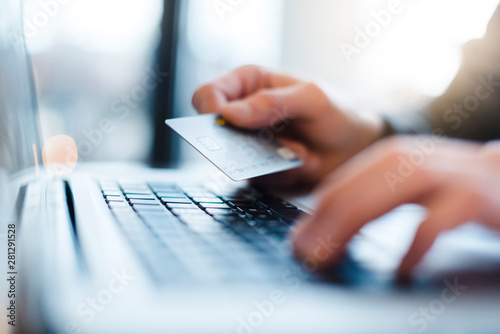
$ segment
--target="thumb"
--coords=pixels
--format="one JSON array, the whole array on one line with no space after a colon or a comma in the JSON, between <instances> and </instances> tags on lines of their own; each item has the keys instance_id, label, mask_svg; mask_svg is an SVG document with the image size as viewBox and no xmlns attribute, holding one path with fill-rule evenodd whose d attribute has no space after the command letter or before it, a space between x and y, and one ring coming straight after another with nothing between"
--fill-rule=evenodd
<instances>
[{"instance_id":1,"label":"thumb","mask_svg":"<svg viewBox=\"0 0 500 334\"><path fill-rule=\"evenodd\" d=\"M256 129L270 127L288 119L292 119L300 117L311 117L313 112L324 106L328 98L318 86L308 83L299 83L294 85L260 90L253 94L243 99L229 103L221 109L221 113L224 118L235 126L251 129Z\"/></svg>"}]
</instances>

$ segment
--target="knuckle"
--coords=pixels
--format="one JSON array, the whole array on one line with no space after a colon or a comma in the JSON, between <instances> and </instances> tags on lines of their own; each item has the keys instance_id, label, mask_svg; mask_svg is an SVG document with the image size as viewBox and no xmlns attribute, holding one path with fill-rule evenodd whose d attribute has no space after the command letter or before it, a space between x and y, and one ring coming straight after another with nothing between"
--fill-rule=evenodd
<instances>
[{"instance_id":1,"label":"knuckle","mask_svg":"<svg viewBox=\"0 0 500 334\"><path fill-rule=\"evenodd\" d=\"M255 99L253 99L254 107L256 107L256 110L270 111L277 107L279 104L279 98L274 94L268 90L262 90L257 94Z\"/></svg>"},{"instance_id":2,"label":"knuckle","mask_svg":"<svg viewBox=\"0 0 500 334\"><path fill-rule=\"evenodd\" d=\"M417 181L419 183L425 188L432 188L441 183L443 179L441 174L440 174L435 171L428 168L425 168L425 166L417 166L419 167L415 167L415 173L412 175Z\"/></svg>"},{"instance_id":3,"label":"knuckle","mask_svg":"<svg viewBox=\"0 0 500 334\"><path fill-rule=\"evenodd\" d=\"M471 207L475 207L479 205L484 202L484 197L479 188L473 182L463 181L458 187L457 191L459 191L462 196L464 204L465 205L470 205Z\"/></svg>"},{"instance_id":4,"label":"knuckle","mask_svg":"<svg viewBox=\"0 0 500 334\"><path fill-rule=\"evenodd\" d=\"M307 97L307 101L308 107L302 107L304 113L308 115L307 117L316 119L321 120L328 120L334 118L338 116L337 111L334 107L334 104L330 98L325 92L317 83L309 81L304 81L297 84L298 91L300 91L302 95ZM332 111L336 111L333 114Z\"/></svg>"},{"instance_id":5,"label":"knuckle","mask_svg":"<svg viewBox=\"0 0 500 334\"><path fill-rule=\"evenodd\" d=\"M330 102L329 98L327 96L321 87L317 84L313 82L304 82L303 84L303 88L305 92L311 96L313 101L315 101L318 103L329 104ZM321 109L325 109L327 108L323 108Z\"/></svg>"},{"instance_id":6,"label":"knuckle","mask_svg":"<svg viewBox=\"0 0 500 334\"><path fill-rule=\"evenodd\" d=\"M253 77L264 78L266 74L266 72L263 67L256 65L245 65L238 68L237 68L235 72L243 76L244 77Z\"/></svg>"},{"instance_id":7,"label":"knuckle","mask_svg":"<svg viewBox=\"0 0 500 334\"><path fill-rule=\"evenodd\" d=\"M396 136L384 139L377 144L377 149L381 154L384 158L384 160L393 161L397 160L408 152L405 146L406 139L403 137Z\"/></svg>"},{"instance_id":8,"label":"knuckle","mask_svg":"<svg viewBox=\"0 0 500 334\"><path fill-rule=\"evenodd\" d=\"M443 175L433 168L433 158L420 151L413 143L409 137L405 136L395 136L381 141L375 149L379 157L380 164L392 169L400 175L406 175L405 178L415 180L425 187L431 187L442 181Z\"/></svg>"},{"instance_id":9,"label":"knuckle","mask_svg":"<svg viewBox=\"0 0 500 334\"><path fill-rule=\"evenodd\" d=\"M320 87L314 82L304 82L303 85L305 90L309 91L308 92L317 94L318 92L322 93L322 91Z\"/></svg>"},{"instance_id":10,"label":"knuckle","mask_svg":"<svg viewBox=\"0 0 500 334\"><path fill-rule=\"evenodd\" d=\"M239 71L252 71L250 72L256 71L260 71L261 69L261 67L256 65L248 64L250 65L244 65L238 68Z\"/></svg>"}]
</instances>

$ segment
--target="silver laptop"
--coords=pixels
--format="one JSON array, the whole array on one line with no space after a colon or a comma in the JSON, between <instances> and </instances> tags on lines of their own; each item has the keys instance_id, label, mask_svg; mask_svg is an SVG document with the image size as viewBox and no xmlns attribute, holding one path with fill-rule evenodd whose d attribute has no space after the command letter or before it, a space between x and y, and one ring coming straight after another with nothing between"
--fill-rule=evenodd
<instances>
[{"instance_id":1,"label":"silver laptop","mask_svg":"<svg viewBox=\"0 0 500 334\"><path fill-rule=\"evenodd\" d=\"M3 256L2 329L30 333L288 333L498 333L500 308L499 298L500 240L499 235L471 224L440 239L421 265L413 284L405 288L394 284L394 271L408 246L416 226L425 214L421 208L410 206L400 208L370 224L350 243L346 259L322 275L307 271L312 266L294 261L287 236L298 215L308 213L308 198L287 198L227 181L215 191L204 186L206 172L186 169L160 170L110 164L82 166L66 177L53 176L43 168L41 135L30 63L23 41L19 1L6 0L12 11L0 13L0 211Z\"/></svg>"}]
</instances>

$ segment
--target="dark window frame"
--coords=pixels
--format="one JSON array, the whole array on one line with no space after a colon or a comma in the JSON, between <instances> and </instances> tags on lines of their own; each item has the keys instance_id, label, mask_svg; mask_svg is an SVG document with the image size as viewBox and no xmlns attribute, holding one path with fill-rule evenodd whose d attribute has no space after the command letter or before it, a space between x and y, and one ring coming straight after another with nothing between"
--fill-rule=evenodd
<instances>
[{"instance_id":1,"label":"dark window frame","mask_svg":"<svg viewBox=\"0 0 500 334\"><path fill-rule=\"evenodd\" d=\"M164 9L161 27L161 38L157 53L157 63L159 67L159 73L169 73L167 80L161 83L157 88L153 97L153 125L154 133L150 164L154 167L165 167L174 166L176 161L174 145L176 141L173 136L173 134L164 123L165 119L172 118L174 114L175 82L178 39L179 34L180 10L180 0L164 0Z\"/></svg>"}]
</instances>

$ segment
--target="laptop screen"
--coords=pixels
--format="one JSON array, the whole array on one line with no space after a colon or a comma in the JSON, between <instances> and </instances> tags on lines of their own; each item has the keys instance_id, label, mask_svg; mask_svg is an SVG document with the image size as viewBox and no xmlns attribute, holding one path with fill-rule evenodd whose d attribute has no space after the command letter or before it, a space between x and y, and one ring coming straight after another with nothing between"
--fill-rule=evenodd
<instances>
[{"instance_id":1,"label":"laptop screen","mask_svg":"<svg viewBox=\"0 0 500 334\"><path fill-rule=\"evenodd\" d=\"M8 176L31 167L37 167L40 156L40 146L41 140L38 113L36 103L31 65L23 37L23 30L21 4L21 0L7 0L0 2L0 180Z\"/></svg>"}]
</instances>

